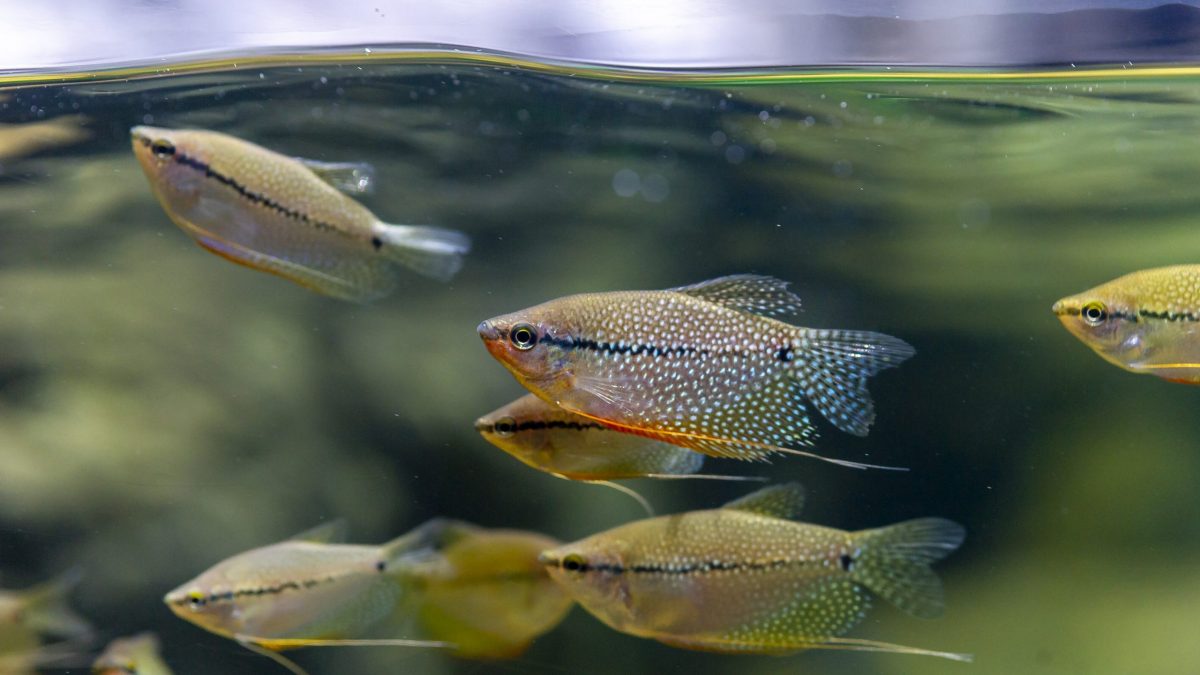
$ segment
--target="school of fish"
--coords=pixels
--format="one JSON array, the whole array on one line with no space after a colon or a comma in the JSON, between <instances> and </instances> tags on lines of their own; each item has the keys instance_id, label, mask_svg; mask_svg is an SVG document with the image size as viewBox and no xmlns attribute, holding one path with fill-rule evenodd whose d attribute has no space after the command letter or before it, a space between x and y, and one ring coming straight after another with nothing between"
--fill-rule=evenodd
<instances>
[{"instance_id":1,"label":"school of fish","mask_svg":"<svg viewBox=\"0 0 1200 675\"><path fill-rule=\"evenodd\" d=\"M847 531L797 521L805 493L797 483L768 486L718 508L657 516L641 494L613 481L655 479L766 480L734 473L701 473L707 458L763 462L779 455L804 456L851 468L889 468L812 450L822 425L864 437L877 417L867 381L913 357L915 349L899 338L867 330L799 327L787 321L801 310L786 281L760 275L738 274L664 290L599 292L568 296L485 320L476 328L487 350L529 393L476 420L481 437L526 465L557 478L612 487L637 498L649 515L567 544L537 532L489 528L437 517L381 545L348 544L339 520L249 551L233 551L162 597L170 612L192 624L268 658L294 674L306 671L284 652L300 648L382 646L438 650L456 657L489 660L517 658L577 605L614 630L684 649L737 654L788 654L811 649L873 651L970 661L970 655L847 637L877 597L916 617L938 617L945 605L941 583L930 566L958 548L966 535L962 526L943 518L921 518L867 530ZM130 130L133 152L165 214L199 245L218 256L341 300L368 303L395 290L401 267L442 282L457 274L471 245L465 233L436 227L385 224L350 196L371 192L377 179L370 165L298 159L216 131L138 126ZM1056 303L1053 309L1070 331L1114 364L1174 380L1200 382L1191 369L1200 353L1191 331L1200 318L1200 266L1141 272ZM0 675L77 661L88 654L93 628L65 602L79 578L75 572L26 591L0 591ZM114 640L90 663L97 674L169 675L157 636L145 633Z\"/></svg>"}]
</instances>

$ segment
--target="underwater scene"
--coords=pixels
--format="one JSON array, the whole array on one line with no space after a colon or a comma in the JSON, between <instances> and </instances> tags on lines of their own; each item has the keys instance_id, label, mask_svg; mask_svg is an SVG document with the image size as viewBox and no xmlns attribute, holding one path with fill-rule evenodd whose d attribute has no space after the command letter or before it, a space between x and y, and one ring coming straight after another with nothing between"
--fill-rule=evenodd
<instances>
[{"instance_id":1,"label":"underwater scene","mask_svg":"<svg viewBox=\"0 0 1200 675\"><path fill-rule=\"evenodd\" d=\"M1200 664L1195 618L1200 599L1200 454L1195 446L1200 270L1200 254L1200 69L1126 66L1020 71L890 69L657 71L576 65L483 53L358 51L0 79L0 673L164 673L970 673L1189 673Z\"/></svg>"}]
</instances>

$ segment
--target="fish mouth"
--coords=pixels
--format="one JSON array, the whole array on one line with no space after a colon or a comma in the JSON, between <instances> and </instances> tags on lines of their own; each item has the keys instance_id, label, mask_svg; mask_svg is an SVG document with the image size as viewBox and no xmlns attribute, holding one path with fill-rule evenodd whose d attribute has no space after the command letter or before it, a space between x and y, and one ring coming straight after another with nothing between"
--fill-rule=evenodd
<instances>
[{"instance_id":1,"label":"fish mouth","mask_svg":"<svg viewBox=\"0 0 1200 675\"><path fill-rule=\"evenodd\" d=\"M149 132L149 127L138 125L140 126L135 126L130 129L130 135L132 140L147 146L151 143L151 138Z\"/></svg>"},{"instance_id":2,"label":"fish mouth","mask_svg":"<svg viewBox=\"0 0 1200 675\"><path fill-rule=\"evenodd\" d=\"M1060 317L1065 317L1071 315L1075 315L1079 313L1077 308L1063 300L1059 300L1054 303L1051 308L1052 313Z\"/></svg>"},{"instance_id":3,"label":"fish mouth","mask_svg":"<svg viewBox=\"0 0 1200 675\"><path fill-rule=\"evenodd\" d=\"M490 320L486 320L477 325L477 331L481 338L486 342L494 341L500 339L500 331Z\"/></svg>"}]
</instances>

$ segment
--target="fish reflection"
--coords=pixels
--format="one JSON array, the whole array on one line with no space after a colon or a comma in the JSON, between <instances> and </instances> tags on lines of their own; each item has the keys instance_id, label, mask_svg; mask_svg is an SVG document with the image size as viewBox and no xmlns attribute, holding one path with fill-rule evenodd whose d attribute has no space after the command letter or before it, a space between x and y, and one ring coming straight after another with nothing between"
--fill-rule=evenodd
<instances>
[{"instance_id":1,"label":"fish reflection","mask_svg":"<svg viewBox=\"0 0 1200 675\"><path fill-rule=\"evenodd\" d=\"M424 634L431 638L452 644L455 655L473 658L497 659L517 657L539 636L556 626L570 609L572 601L550 577L539 559L540 551L560 545L557 541L539 534L514 530L491 530L456 521L434 521L438 533L434 547L438 553L435 564L414 565L406 570L413 584L414 613Z\"/></svg>"},{"instance_id":2,"label":"fish reflection","mask_svg":"<svg viewBox=\"0 0 1200 675\"><path fill-rule=\"evenodd\" d=\"M204 248L233 262L277 275L315 291L346 300L366 302L390 293L396 284L395 267L400 266L438 280L448 280L458 271L469 248L467 236L455 231L432 227L385 224L343 192L364 192L371 184L369 167L357 164L330 164L289 157L221 133L198 130L171 130L141 126L131 129L133 150L163 208L175 223Z\"/></svg>"},{"instance_id":3,"label":"fish reflection","mask_svg":"<svg viewBox=\"0 0 1200 675\"><path fill-rule=\"evenodd\" d=\"M595 293L571 296L485 321L477 328L488 349L528 389L547 402L611 428L720 457L760 460L776 452L817 456L785 447L812 444L816 432L805 409L810 405L841 430L864 436L876 414L865 383L870 376L909 359L914 350L902 340L878 333L796 327L774 318L798 311L800 301L779 279L739 274L670 290ZM821 457L827 461L862 468L863 464Z\"/></svg>"},{"instance_id":4,"label":"fish reflection","mask_svg":"<svg viewBox=\"0 0 1200 675\"><path fill-rule=\"evenodd\" d=\"M767 487L720 508L636 521L542 554L551 575L588 611L616 630L687 649L733 653L784 654L812 648L857 650L932 655L961 661L969 656L841 637L863 619L874 594L915 616L934 617L943 611L943 587L928 565L953 552L965 537L962 527L945 519L924 518L877 529L850 532L793 521L803 503L803 491L795 484Z\"/></svg>"},{"instance_id":5,"label":"fish reflection","mask_svg":"<svg viewBox=\"0 0 1200 675\"><path fill-rule=\"evenodd\" d=\"M1134 272L1075 295L1069 296L1054 303L1052 310L1069 332L1110 363L1135 373L1148 373L1173 382L1200 384L1200 265L1181 265Z\"/></svg>"}]
</instances>

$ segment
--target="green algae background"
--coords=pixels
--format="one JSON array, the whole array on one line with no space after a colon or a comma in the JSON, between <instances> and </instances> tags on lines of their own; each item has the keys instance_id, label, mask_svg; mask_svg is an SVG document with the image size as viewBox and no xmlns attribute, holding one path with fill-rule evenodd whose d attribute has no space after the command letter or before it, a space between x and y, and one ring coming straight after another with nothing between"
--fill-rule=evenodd
<instances>
[{"instance_id":1,"label":"green algae background","mask_svg":"<svg viewBox=\"0 0 1200 675\"><path fill-rule=\"evenodd\" d=\"M1200 390L1119 371L1070 338L1048 311L1053 300L1139 268L1200 261L1200 80L1193 75L1013 81L973 78L895 81L860 75L840 81L620 82L492 65L368 65L308 66L15 89L0 96L0 580L17 588L78 565L87 573L75 602L107 638L151 628L162 636L165 657L178 673L282 672L273 664L171 616L160 596L216 561L339 516L348 520L353 541L382 542L437 514L575 539L643 515L632 499L602 488L558 480L523 466L475 435L472 420L524 393L481 346L473 328L482 319L577 291L668 288L730 273L755 272L789 279L806 303L800 325L886 331L915 345L917 357L871 381L879 417L869 436L859 440L822 423L819 453L910 468L909 472L856 471L794 457L761 466L709 459L708 470L802 481L810 492L806 520L856 530L929 514L957 519L969 529L965 546L937 567L946 582L947 614L928 622L879 604L852 636L976 654L972 665L905 656L815 652L783 658L690 653L615 633L579 609L517 661L483 664L410 649L298 651L296 659L313 673L1032 673L1188 673L1200 660L1195 630L1200 583L1200 447L1196 432ZM366 307L345 304L219 259L197 247L161 212L129 150L128 127L141 123L222 130L290 155L375 164L380 188L363 202L385 221L464 229L476 245L459 277L444 286L409 275L391 298ZM744 493L745 484L631 482L663 512L712 507Z\"/></svg>"}]
</instances>

